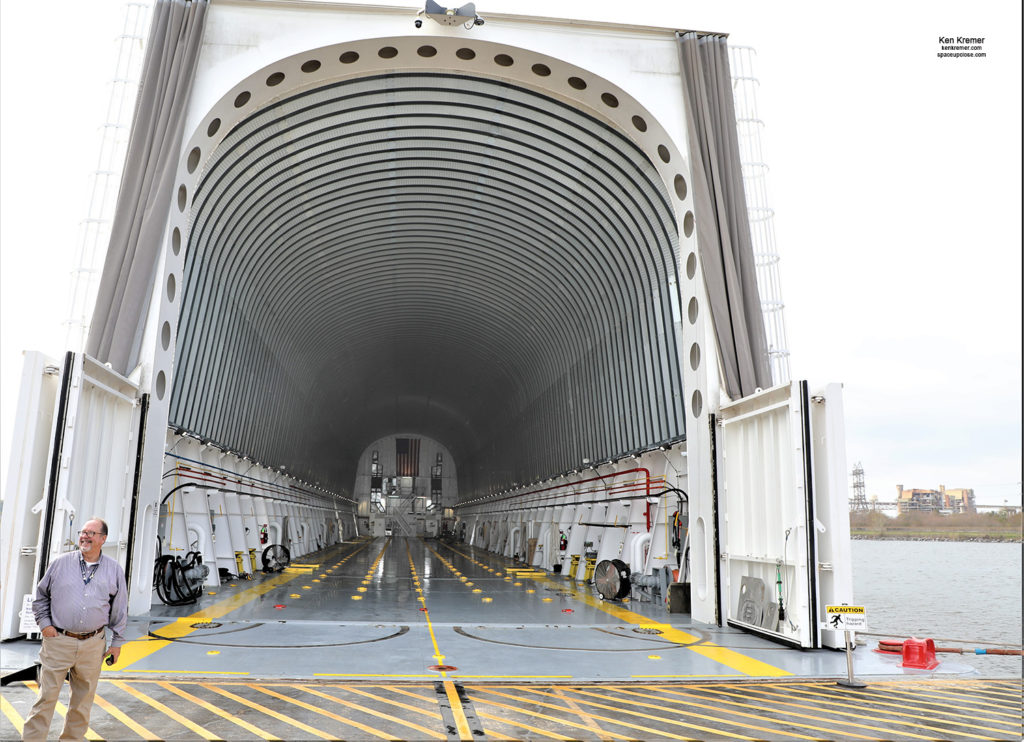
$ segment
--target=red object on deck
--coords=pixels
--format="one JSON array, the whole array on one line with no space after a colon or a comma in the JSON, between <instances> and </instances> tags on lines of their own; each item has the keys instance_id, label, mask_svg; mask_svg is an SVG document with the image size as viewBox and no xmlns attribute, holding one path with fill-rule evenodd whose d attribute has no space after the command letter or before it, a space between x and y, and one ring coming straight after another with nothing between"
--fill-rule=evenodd
<instances>
[{"instance_id":1,"label":"red object on deck","mask_svg":"<svg viewBox=\"0 0 1024 742\"><path fill-rule=\"evenodd\" d=\"M922 639L911 638L904 641L902 649L903 667L933 670L939 663L936 657L935 645L933 639Z\"/></svg>"}]
</instances>

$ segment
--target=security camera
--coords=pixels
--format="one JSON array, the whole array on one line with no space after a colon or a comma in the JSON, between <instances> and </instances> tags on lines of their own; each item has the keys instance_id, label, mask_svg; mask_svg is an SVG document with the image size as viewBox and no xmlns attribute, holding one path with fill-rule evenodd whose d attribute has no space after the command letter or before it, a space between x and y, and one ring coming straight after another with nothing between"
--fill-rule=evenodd
<instances>
[{"instance_id":1,"label":"security camera","mask_svg":"<svg viewBox=\"0 0 1024 742\"><path fill-rule=\"evenodd\" d=\"M422 19L417 18L414 22L414 24L417 29L421 28L423 23Z\"/></svg>"}]
</instances>

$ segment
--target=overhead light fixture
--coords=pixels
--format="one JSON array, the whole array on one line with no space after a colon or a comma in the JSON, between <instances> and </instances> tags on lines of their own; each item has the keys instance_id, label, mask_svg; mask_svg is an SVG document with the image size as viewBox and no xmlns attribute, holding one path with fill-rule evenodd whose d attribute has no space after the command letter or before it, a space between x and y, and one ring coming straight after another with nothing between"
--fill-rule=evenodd
<instances>
[{"instance_id":1,"label":"overhead light fixture","mask_svg":"<svg viewBox=\"0 0 1024 742\"><path fill-rule=\"evenodd\" d=\"M484 25L485 20L476 13L475 3L469 2L458 8L446 8L441 6L433 0L426 0L425 8L416 15L425 15L441 25L450 26L462 25L465 29L470 29L474 26ZM417 17L414 23L417 28L422 27L422 19Z\"/></svg>"}]
</instances>

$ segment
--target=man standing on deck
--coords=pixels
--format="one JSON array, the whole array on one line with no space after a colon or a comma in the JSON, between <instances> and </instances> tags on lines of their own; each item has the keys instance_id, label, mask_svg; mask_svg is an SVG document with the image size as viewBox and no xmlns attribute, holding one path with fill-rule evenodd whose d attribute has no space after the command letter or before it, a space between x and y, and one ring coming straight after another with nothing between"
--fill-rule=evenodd
<instances>
[{"instance_id":1,"label":"man standing on deck","mask_svg":"<svg viewBox=\"0 0 1024 742\"><path fill-rule=\"evenodd\" d=\"M56 703L66 675L70 671L71 696L60 740L84 740L104 656L109 653L115 663L121 651L127 619L127 589L124 571L115 559L100 553L108 533L107 524L98 517L87 521L79 533L79 551L64 554L52 561L37 588L33 611L42 635L39 676L40 693L24 725L23 738L25 742L41 742L46 739ZM112 642L107 652L104 628L112 629Z\"/></svg>"}]
</instances>

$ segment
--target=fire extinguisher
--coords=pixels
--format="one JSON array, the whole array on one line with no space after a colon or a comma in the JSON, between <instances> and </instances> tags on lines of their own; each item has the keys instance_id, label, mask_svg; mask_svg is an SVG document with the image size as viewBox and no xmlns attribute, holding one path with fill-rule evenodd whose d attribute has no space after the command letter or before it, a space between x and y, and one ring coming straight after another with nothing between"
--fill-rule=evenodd
<instances>
[{"instance_id":1,"label":"fire extinguisher","mask_svg":"<svg viewBox=\"0 0 1024 742\"><path fill-rule=\"evenodd\" d=\"M259 533L260 541L261 545L267 544L268 540L268 528L266 524L261 525Z\"/></svg>"},{"instance_id":2,"label":"fire extinguisher","mask_svg":"<svg viewBox=\"0 0 1024 742\"><path fill-rule=\"evenodd\" d=\"M568 542L568 538L564 531L560 530L559 534L559 548L562 552L567 549Z\"/></svg>"}]
</instances>

